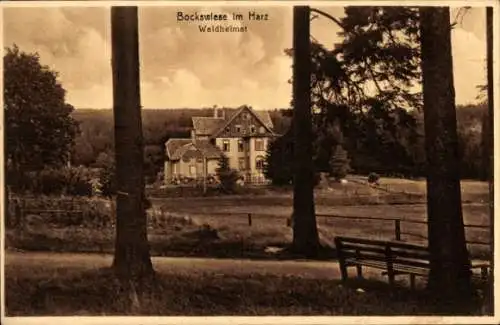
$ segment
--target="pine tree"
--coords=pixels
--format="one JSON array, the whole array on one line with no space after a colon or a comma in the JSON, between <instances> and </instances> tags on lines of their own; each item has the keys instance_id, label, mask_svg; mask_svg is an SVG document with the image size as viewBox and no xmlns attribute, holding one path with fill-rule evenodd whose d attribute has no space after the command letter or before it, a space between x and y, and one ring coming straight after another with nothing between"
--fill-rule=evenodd
<instances>
[{"instance_id":1,"label":"pine tree","mask_svg":"<svg viewBox=\"0 0 500 325\"><path fill-rule=\"evenodd\" d=\"M292 168L293 156L292 140L290 132L289 132L274 141L268 146L264 171L266 178L270 179L273 185L279 186L290 185L293 179L293 172Z\"/></svg>"},{"instance_id":2,"label":"pine tree","mask_svg":"<svg viewBox=\"0 0 500 325\"><path fill-rule=\"evenodd\" d=\"M222 155L219 160L219 164L216 170L216 174L219 180L222 191L226 193L235 193L237 183L239 176L238 172L230 167L229 159L226 155Z\"/></svg>"},{"instance_id":3,"label":"pine tree","mask_svg":"<svg viewBox=\"0 0 500 325\"><path fill-rule=\"evenodd\" d=\"M349 163L350 163L347 152L341 145L337 145L334 150L332 154L329 162L330 166L330 175L334 177L336 180L340 180L346 177L350 169Z\"/></svg>"},{"instance_id":4,"label":"pine tree","mask_svg":"<svg viewBox=\"0 0 500 325\"><path fill-rule=\"evenodd\" d=\"M428 288L441 303L437 305L444 308L456 308L460 310L468 305L472 294L470 264L465 235L461 201L460 172L456 115L453 80L450 16L449 7L423 7L419 9L420 18L424 108L425 135L427 168L427 200L428 222L428 239L430 255L430 268ZM462 302L466 304L455 305Z\"/></svg>"}]
</instances>

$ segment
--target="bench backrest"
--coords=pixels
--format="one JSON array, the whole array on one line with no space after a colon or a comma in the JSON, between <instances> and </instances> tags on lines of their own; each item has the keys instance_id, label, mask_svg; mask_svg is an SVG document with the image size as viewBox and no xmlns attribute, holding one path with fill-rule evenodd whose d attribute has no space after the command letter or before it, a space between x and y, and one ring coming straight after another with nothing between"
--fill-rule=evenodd
<instances>
[{"instance_id":1,"label":"bench backrest","mask_svg":"<svg viewBox=\"0 0 500 325\"><path fill-rule=\"evenodd\" d=\"M359 258L370 259L389 262L393 264L400 264L410 266L427 268L429 264L429 260L430 256L428 247L419 245L392 241L387 241L348 237L336 237L335 240L339 257L344 258Z\"/></svg>"}]
</instances>

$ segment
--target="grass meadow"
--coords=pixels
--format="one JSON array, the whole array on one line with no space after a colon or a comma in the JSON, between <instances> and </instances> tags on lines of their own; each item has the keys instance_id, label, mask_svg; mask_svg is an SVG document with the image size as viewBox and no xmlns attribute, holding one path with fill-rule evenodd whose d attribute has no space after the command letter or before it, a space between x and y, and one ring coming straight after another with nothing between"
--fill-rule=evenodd
<instances>
[{"instance_id":1,"label":"grass meadow","mask_svg":"<svg viewBox=\"0 0 500 325\"><path fill-rule=\"evenodd\" d=\"M258 257L263 258L277 258L276 254L264 253L268 246L286 247L292 242L292 230L287 219L291 216L293 200L291 191L270 189L258 194L205 197L150 198L153 207L149 210L149 239L153 255L164 256ZM325 248L325 258L331 258L333 253L333 238L338 235L366 237L380 239L396 239L396 225L394 219L400 219L401 240L417 243L425 243L427 233L425 195L425 182L408 180L382 178L380 189L365 185L361 178L353 178L348 184L332 183L327 187L317 189L315 195L318 228L321 242ZM114 247L114 230L111 204L99 199L96 203L84 202L89 209L82 219L94 221L89 224L84 222L79 224L48 222L40 215L27 215L23 229L9 229L6 233L6 247L31 251L85 252L112 252ZM490 232L489 228L490 214L488 202L488 183L472 181L462 181L464 221L466 225L478 225L483 227L466 227L466 235L472 256L484 258L488 257ZM251 223L247 214L251 214Z\"/></svg>"},{"instance_id":2,"label":"grass meadow","mask_svg":"<svg viewBox=\"0 0 500 325\"><path fill-rule=\"evenodd\" d=\"M433 315L435 305L425 295L402 288L392 290L384 282L365 280L341 285L335 263L319 261L318 270L285 264L299 262L285 250L292 241L292 229L287 222L292 212L292 193L290 189L268 189L262 188L245 195L201 197L172 197L150 198L153 207L148 211L148 234L153 261L159 277L158 289L136 314L152 315ZM122 315L132 313L124 305L109 269L115 234L111 203L101 199L86 199L76 203L82 211L77 215L80 221L68 222L75 214L68 214L57 217L35 212L24 216L23 226L8 228L5 234L6 257L5 274L7 315ZM425 243L426 229L425 181L382 179L378 188L367 186L362 178L353 178L346 184L334 183L316 189L315 196L318 228L323 249L318 259L331 261L335 256L333 240L336 235L389 239L395 239L395 222L391 218L401 220L401 240ZM462 181L464 219L466 224L481 225L487 228L466 228L468 241L489 242L489 205L488 184L474 181ZM161 256L248 259L257 264L240 265L243 260L221 260L225 267L210 266L206 260L187 259L185 269L174 268L169 262L160 262ZM37 198L32 208L59 209L56 197ZM488 258L490 246L473 244L468 246L473 258ZM475 306L465 314L488 314L483 307ZM80 253L108 253L86 255ZM46 256L37 261L36 256ZM371 218L361 220L356 217Z\"/></svg>"}]
</instances>

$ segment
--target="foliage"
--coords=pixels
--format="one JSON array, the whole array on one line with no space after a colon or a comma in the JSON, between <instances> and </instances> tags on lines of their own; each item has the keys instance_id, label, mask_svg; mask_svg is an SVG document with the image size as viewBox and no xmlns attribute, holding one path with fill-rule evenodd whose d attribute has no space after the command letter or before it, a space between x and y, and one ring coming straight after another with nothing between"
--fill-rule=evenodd
<instances>
[{"instance_id":1,"label":"foliage","mask_svg":"<svg viewBox=\"0 0 500 325\"><path fill-rule=\"evenodd\" d=\"M146 183L154 183L158 178L159 173L162 171L163 167L165 154L162 150L163 145L146 145L144 148L144 167Z\"/></svg>"},{"instance_id":2,"label":"foliage","mask_svg":"<svg viewBox=\"0 0 500 325\"><path fill-rule=\"evenodd\" d=\"M229 160L227 156L223 155L219 160L219 164L216 170L216 175L219 180L221 189L226 193L235 193L237 186L237 182L240 177L239 173L235 170L230 168Z\"/></svg>"},{"instance_id":3,"label":"foliage","mask_svg":"<svg viewBox=\"0 0 500 325\"><path fill-rule=\"evenodd\" d=\"M45 213L39 214L39 219L41 219L41 223L50 227L54 226L59 227L73 226L75 225L93 228L99 228L105 226L110 227L114 222L111 209L112 206L109 200L101 198L93 197L76 196L72 195L68 196L64 195L60 196L48 195L41 195L31 197L14 195L11 199L11 206L22 203L23 209L31 210L54 211L63 211L59 213Z\"/></svg>"},{"instance_id":4,"label":"foliage","mask_svg":"<svg viewBox=\"0 0 500 325\"><path fill-rule=\"evenodd\" d=\"M93 167L98 168L105 168L113 164L114 164L114 153L110 151L103 151L99 153L99 155L95 158L95 162L92 165Z\"/></svg>"},{"instance_id":5,"label":"foliage","mask_svg":"<svg viewBox=\"0 0 500 325\"><path fill-rule=\"evenodd\" d=\"M4 58L4 96L6 153L8 161L7 167L16 171L38 171L46 167L60 167L68 161L71 147L78 130L78 125L71 115L73 107L65 102L65 91L57 79L57 73L42 65L38 53L29 54L21 51L15 44L12 48L7 48Z\"/></svg>"},{"instance_id":6,"label":"foliage","mask_svg":"<svg viewBox=\"0 0 500 325\"><path fill-rule=\"evenodd\" d=\"M116 180L116 167L114 159L109 159L105 164L101 166L99 176L100 190L102 195L106 197L110 197L116 194L117 187Z\"/></svg>"},{"instance_id":7,"label":"foliage","mask_svg":"<svg viewBox=\"0 0 500 325\"><path fill-rule=\"evenodd\" d=\"M335 179L339 180L345 178L350 170L349 163L349 159L347 153L347 151L343 149L341 145L337 145L331 156L330 161L330 175L334 177Z\"/></svg>"},{"instance_id":8,"label":"foliage","mask_svg":"<svg viewBox=\"0 0 500 325\"><path fill-rule=\"evenodd\" d=\"M377 173L373 173L373 172L369 174L367 179L368 181L368 183L373 184L377 184L379 182L380 178L380 177Z\"/></svg>"},{"instance_id":9,"label":"foliage","mask_svg":"<svg viewBox=\"0 0 500 325\"><path fill-rule=\"evenodd\" d=\"M371 139L369 129L351 128L360 132L346 133L345 128L352 124L350 117L340 121L340 132L336 134L332 133L335 122L326 121L319 115L314 115L315 149L315 166L318 171L328 172L330 153L337 143L336 139L341 137L343 148L347 151L351 161L350 165L354 173L369 175L371 171L390 176L397 174L413 177L425 176L425 150L423 142L423 117L421 112L415 111L410 113L415 123L415 141L409 141L403 131L399 139L401 156L407 157L403 159L392 159L397 152L394 146L384 145L385 149L378 152L382 145L376 143L378 139ZM149 143L145 149L145 171L151 181L156 171L161 170L163 166L163 160L157 153L164 154L164 145L161 141L170 137L189 137L189 124L192 116L208 116L209 110L198 109L184 110L150 110L143 110L145 133L145 143ZM81 141L86 143L85 147L81 144L75 147L73 163L78 165L85 155L88 148L93 154L90 164L81 163L86 166L100 167L103 161L114 155L112 144L112 117L109 110L84 110L78 109L71 114L80 122L81 134L77 137L76 142ZM457 106L457 116L461 147L470 149L463 150L462 161L462 176L469 178L479 178L482 172L477 163L478 157L475 153L479 152L482 160L483 152L471 148L476 145L475 132L481 129L482 117L486 112L486 106L482 105ZM275 140L278 146L287 141L291 144L291 139L284 141L278 139L288 136L291 110L270 111L274 124L279 126L276 132L282 136ZM282 166L276 173L285 175L283 184L288 184L292 180L291 171L291 156L286 154L284 159L278 160L276 166ZM147 150L152 150L152 155L147 154Z\"/></svg>"},{"instance_id":10,"label":"foliage","mask_svg":"<svg viewBox=\"0 0 500 325\"><path fill-rule=\"evenodd\" d=\"M57 168L49 167L38 171L33 171L23 174L25 177L19 179L16 190L19 192L48 195L63 195L86 196L90 196L93 194L91 180L93 176L91 172L87 168L81 167L71 167Z\"/></svg>"},{"instance_id":11,"label":"foliage","mask_svg":"<svg viewBox=\"0 0 500 325\"><path fill-rule=\"evenodd\" d=\"M273 185L278 186L290 185L293 180L293 168L292 164L293 158L293 144L289 131L288 133L276 139L268 146L264 171L266 178L270 179Z\"/></svg>"},{"instance_id":12,"label":"foliage","mask_svg":"<svg viewBox=\"0 0 500 325\"><path fill-rule=\"evenodd\" d=\"M311 82L314 121L318 130L326 130L331 123L337 124L344 139L344 146L351 154L353 168L363 168L367 159L376 162L363 171L375 168L383 172L394 171L408 172L414 168L410 149L415 146L418 138L414 111L421 107L421 93L412 91L414 83L420 80L418 32L418 13L415 8L395 7L346 7L344 18L337 22L341 28L342 42L330 48L313 40L311 53L313 68ZM320 171L328 168L328 161L331 153L318 153L316 168Z\"/></svg>"},{"instance_id":13,"label":"foliage","mask_svg":"<svg viewBox=\"0 0 500 325\"><path fill-rule=\"evenodd\" d=\"M313 127L313 131L315 135L315 139L313 143L314 153L314 164L317 172L330 172L331 170L330 161L336 147L344 142L343 135L337 120L336 122L329 122L324 124L320 123L315 123Z\"/></svg>"}]
</instances>

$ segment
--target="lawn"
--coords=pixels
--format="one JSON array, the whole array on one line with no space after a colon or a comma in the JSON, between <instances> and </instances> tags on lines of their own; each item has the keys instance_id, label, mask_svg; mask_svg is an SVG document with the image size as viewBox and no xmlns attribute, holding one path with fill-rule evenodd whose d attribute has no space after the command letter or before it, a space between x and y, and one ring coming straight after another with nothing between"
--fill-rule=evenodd
<instances>
[{"instance_id":1,"label":"lawn","mask_svg":"<svg viewBox=\"0 0 500 325\"><path fill-rule=\"evenodd\" d=\"M435 304L422 292L412 292L404 288L390 288L386 283L370 280L354 280L345 284L340 283L334 269L314 262L266 262L244 261L220 261L189 259L152 259L158 275L158 283L152 295L148 295L140 309L134 312L125 307L115 278L107 268L111 262L111 257L102 255L48 254L44 255L7 253L5 266L6 312L8 316L37 316L146 315L168 316L183 315L189 316L216 315L231 316L296 315L351 316L362 315L431 315L435 313ZM459 310L466 315L480 315L488 312L481 307L482 300L468 310Z\"/></svg>"}]
</instances>

